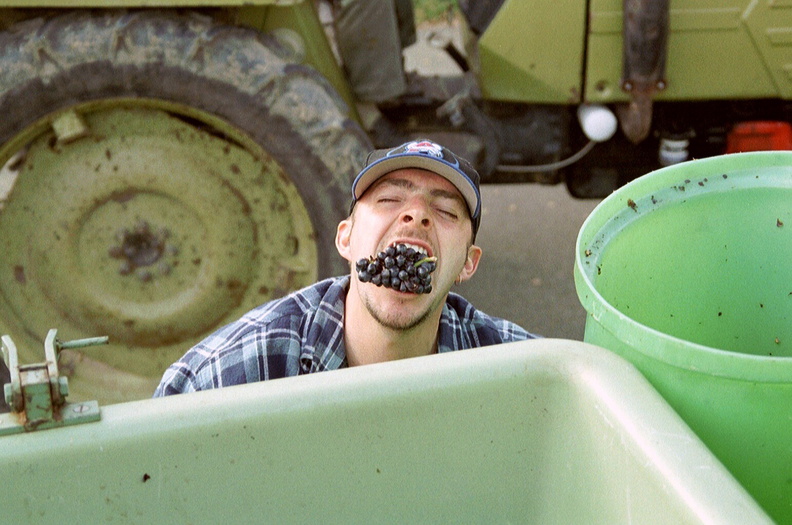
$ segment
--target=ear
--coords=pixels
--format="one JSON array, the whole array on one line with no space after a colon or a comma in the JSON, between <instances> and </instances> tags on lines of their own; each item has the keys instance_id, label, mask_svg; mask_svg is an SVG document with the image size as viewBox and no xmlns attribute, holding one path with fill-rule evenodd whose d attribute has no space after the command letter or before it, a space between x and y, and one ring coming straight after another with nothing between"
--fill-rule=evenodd
<instances>
[{"instance_id":1,"label":"ear","mask_svg":"<svg viewBox=\"0 0 792 525\"><path fill-rule=\"evenodd\" d=\"M335 242L338 253L345 259L351 262L350 244L350 240L352 228L352 222L351 218L347 218L338 224Z\"/></svg>"},{"instance_id":2,"label":"ear","mask_svg":"<svg viewBox=\"0 0 792 525\"><path fill-rule=\"evenodd\" d=\"M463 268L458 277L460 283L468 280L475 274L482 254L482 249L475 245L471 245L468 249L468 254Z\"/></svg>"}]
</instances>

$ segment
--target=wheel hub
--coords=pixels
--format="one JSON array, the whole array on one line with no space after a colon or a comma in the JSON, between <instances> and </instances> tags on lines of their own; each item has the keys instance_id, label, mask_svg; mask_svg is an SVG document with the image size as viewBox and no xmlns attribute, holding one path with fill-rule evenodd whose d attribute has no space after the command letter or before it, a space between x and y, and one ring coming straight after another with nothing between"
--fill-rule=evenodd
<instances>
[{"instance_id":1,"label":"wheel hub","mask_svg":"<svg viewBox=\"0 0 792 525\"><path fill-rule=\"evenodd\" d=\"M111 246L108 251L110 257L121 260L118 271L123 277L134 273L142 282L149 282L158 276L165 276L171 273L173 260L168 261L168 256L174 256L178 253L178 249L174 244L166 242L171 233L165 227L154 231L146 220L141 220L133 227L119 230L116 235L118 243Z\"/></svg>"},{"instance_id":2,"label":"wheel hub","mask_svg":"<svg viewBox=\"0 0 792 525\"><path fill-rule=\"evenodd\" d=\"M69 339L101 335L110 336L110 346L61 355L62 366L71 372L72 395L79 396L81 380L90 396L106 402L149 397L168 365L179 359L191 346L223 324L236 320L253 307L315 281L317 275L315 238L308 215L297 192L279 166L262 151L254 155L238 141L156 109L139 107L103 109L84 114L87 131L64 145L49 131L31 143L0 217L0 330L18 339L22 358L26 348L39 349L43 336L53 327ZM97 384L110 378L105 391L97 395Z\"/></svg>"}]
</instances>

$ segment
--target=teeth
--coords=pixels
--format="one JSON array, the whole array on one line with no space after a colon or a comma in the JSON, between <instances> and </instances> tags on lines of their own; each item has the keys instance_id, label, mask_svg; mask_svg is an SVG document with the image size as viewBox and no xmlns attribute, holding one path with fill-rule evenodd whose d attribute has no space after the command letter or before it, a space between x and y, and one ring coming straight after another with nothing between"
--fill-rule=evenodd
<instances>
[{"instance_id":1,"label":"teeth","mask_svg":"<svg viewBox=\"0 0 792 525\"><path fill-rule=\"evenodd\" d=\"M427 255L427 250L423 247L408 243L402 243L400 244L405 244L408 248L412 248L417 252L419 252L423 254L423 255Z\"/></svg>"}]
</instances>

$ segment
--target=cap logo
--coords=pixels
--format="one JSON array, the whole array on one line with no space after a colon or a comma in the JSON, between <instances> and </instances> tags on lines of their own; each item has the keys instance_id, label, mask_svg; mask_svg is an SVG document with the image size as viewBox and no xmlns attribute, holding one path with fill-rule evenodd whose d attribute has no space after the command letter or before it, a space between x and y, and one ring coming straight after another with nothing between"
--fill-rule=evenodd
<instances>
[{"instance_id":1,"label":"cap logo","mask_svg":"<svg viewBox=\"0 0 792 525\"><path fill-rule=\"evenodd\" d=\"M442 146L429 141L417 141L408 143L404 147L404 153L419 153L443 159L443 155Z\"/></svg>"}]
</instances>

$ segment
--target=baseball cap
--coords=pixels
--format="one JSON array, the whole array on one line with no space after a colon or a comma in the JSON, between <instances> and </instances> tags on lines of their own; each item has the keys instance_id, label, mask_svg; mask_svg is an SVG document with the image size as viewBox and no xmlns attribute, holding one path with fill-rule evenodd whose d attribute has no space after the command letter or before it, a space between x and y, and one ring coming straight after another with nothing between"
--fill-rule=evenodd
<instances>
[{"instance_id":1,"label":"baseball cap","mask_svg":"<svg viewBox=\"0 0 792 525\"><path fill-rule=\"evenodd\" d=\"M480 176L470 163L443 146L428 140L415 140L392 149L380 149L372 151L368 156L364 167L352 183L352 207L371 185L385 175L396 170L407 168L415 168L427 170L442 176L454 185L466 201L475 235L479 229L481 211Z\"/></svg>"}]
</instances>

